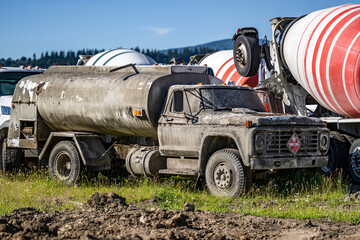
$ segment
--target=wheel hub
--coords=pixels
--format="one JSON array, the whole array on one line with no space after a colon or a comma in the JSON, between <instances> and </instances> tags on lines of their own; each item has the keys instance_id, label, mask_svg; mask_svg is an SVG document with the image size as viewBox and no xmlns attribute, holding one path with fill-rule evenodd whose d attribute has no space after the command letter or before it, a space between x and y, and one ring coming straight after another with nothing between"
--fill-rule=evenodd
<instances>
[{"instance_id":1,"label":"wheel hub","mask_svg":"<svg viewBox=\"0 0 360 240\"><path fill-rule=\"evenodd\" d=\"M246 49L244 44L240 44L237 49L236 54L236 59L239 64L241 67L245 67L245 66L247 62L247 54Z\"/></svg>"},{"instance_id":2,"label":"wheel hub","mask_svg":"<svg viewBox=\"0 0 360 240\"><path fill-rule=\"evenodd\" d=\"M351 154L350 163L352 169L354 173L357 177L360 177L360 149L358 149L353 153Z\"/></svg>"},{"instance_id":3,"label":"wheel hub","mask_svg":"<svg viewBox=\"0 0 360 240\"><path fill-rule=\"evenodd\" d=\"M69 161L68 162L67 161L65 165L66 169L67 170L71 170L71 162Z\"/></svg>"},{"instance_id":4,"label":"wheel hub","mask_svg":"<svg viewBox=\"0 0 360 240\"><path fill-rule=\"evenodd\" d=\"M71 171L71 161L70 157L67 153L63 152L62 152L58 154L55 161L55 172L61 181L62 180L66 179L70 175Z\"/></svg>"},{"instance_id":5,"label":"wheel hub","mask_svg":"<svg viewBox=\"0 0 360 240\"><path fill-rule=\"evenodd\" d=\"M214 172L214 178L216 186L222 189L225 189L230 187L232 183L232 172L228 165L222 164L218 166L217 166Z\"/></svg>"}]
</instances>

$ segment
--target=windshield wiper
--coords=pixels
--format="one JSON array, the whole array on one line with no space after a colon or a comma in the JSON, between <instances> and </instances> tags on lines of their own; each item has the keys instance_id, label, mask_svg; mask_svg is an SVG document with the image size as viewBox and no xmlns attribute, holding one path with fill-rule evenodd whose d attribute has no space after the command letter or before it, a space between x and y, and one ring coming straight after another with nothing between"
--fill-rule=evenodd
<instances>
[{"instance_id":1,"label":"windshield wiper","mask_svg":"<svg viewBox=\"0 0 360 240\"><path fill-rule=\"evenodd\" d=\"M214 111L225 110L232 110L232 108L230 107L214 107Z\"/></svg>"}]
</instances>

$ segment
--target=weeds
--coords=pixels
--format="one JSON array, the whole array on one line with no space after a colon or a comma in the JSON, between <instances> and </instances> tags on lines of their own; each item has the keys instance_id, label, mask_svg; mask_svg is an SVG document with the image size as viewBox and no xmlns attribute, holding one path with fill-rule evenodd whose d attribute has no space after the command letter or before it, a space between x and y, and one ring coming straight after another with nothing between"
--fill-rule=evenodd
<instances>
[{"instance_id":1,"label":"weeds","mask_svg":"<svg viewBox=\"0 0 360 240\"><path fill-rule=\"evenodd\" d=\"M168 209L181 209L186 202L194 203L197 210L210 211L235 212L260 216L307 219L322 218L360 223L360 208L356 200L348 198L349 192L348 181L341 173L328 177L321 175L317 172L301 171L292 171L273 176L264 176L256 180L250 192L238 198L220 197L215 197L204 191L195 190L195 180L181 177L163 178L132 178L128 179L108 178L100 174L95 178L89 179L84 175L76 186L68 186L49 178L46 173L33 171L25 173L21 172L8 176L0 176L0 216L9 213L15 209L26 206L34 207L42 211L59 211L76 208L79 204L83 203L95 192L114 192L126 198L128 203L141 204L146 200L156 198L159 206Z\"/></svg>"}]
</instances>

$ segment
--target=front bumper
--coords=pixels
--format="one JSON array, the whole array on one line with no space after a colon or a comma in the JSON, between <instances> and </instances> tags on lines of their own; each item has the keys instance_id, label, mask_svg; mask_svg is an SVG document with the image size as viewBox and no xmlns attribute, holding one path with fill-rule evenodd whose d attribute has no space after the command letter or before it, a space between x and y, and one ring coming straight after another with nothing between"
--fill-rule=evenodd
<instances>
[{"instance_id":1,"label":"front bumper","mask_svg":"<svg viewBox=\"0 0 360 240\"><path fill-rule=\"evenodd\" d=\"M328 164L328 157L327 155L325 156L299 157L290 157L268 158L250 158L250 168L253 170L259 170L280 169L284 169L307 168L311 168L320 167L324 166Z\"/></svg>"}]
</instances>

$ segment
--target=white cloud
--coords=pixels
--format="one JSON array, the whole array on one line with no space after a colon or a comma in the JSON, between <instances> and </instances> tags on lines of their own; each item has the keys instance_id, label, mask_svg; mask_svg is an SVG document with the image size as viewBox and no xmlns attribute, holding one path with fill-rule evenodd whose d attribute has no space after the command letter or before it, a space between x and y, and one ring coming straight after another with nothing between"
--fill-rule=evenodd
<instances>
[{"instance_id":1,"label":"white cloud","mask_svg":"<svg viewBox=\"0 0 360 240\"><path fill-rule=\"evenodd\" d=\"M154 32L154 35L158 36L165 35L174 30L173 28L167 28L151 27L144 27L144 29Z\"/></svg>"}]
</instances>

